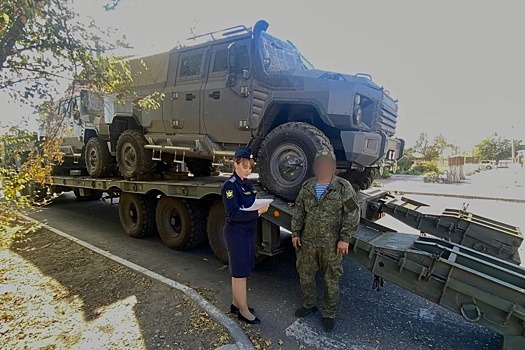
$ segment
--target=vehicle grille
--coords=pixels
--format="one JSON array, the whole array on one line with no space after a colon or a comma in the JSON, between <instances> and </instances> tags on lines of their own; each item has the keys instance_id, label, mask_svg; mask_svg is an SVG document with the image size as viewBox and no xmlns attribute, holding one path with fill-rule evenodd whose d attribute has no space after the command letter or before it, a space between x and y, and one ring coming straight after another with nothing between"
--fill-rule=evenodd
<instances>
[{"instance_id":1,"label":"vehicle grille","mask_svg":"<svg viewBox=\"0 0 525 350\"><path fill-rule=\"evenodd\" d=\"M392 136L395 134L397 119L397 114L395 111L391 111L389 108L382 104L381 104L378 115L376 121L374 129L384 131L388 136Z\"/></svg>"}]
</instances>

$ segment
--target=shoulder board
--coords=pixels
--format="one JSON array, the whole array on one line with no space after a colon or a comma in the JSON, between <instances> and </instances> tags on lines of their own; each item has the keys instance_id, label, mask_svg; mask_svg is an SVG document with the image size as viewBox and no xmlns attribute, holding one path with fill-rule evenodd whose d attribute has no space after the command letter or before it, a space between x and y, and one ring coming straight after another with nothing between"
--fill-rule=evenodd
<instances>
[{"instance_id":1,"label":"shoulder board","mask_svg":"<svg viewBox=\"0 0 525 350\"><path fill-rule=\"evenodd\" d=\"M345 188L350 188L352 186L349 181L345 179L340 177L336 177L336 180Z\"/></svg>"},{"instance_id":2,"label":"shoulder board","mask_svg":"<svg viewBox=\"0 0 525 350\"><path fill-rule=\"evenodd\" d=\"M307 187L307 186L312 184L314 180L314 178L310 178L303 182L302 187Z\"/></svg>"},{"instance_id":3,"label":"shoulder board","mask_svg":"<svg viewBox=\"0 0 525 350\"><path fill-rule=\"evenodd\" d=\"M233 175L228 181L232 183L235 183L236 181L236 179Z\"/></svg>"}]
</instances>

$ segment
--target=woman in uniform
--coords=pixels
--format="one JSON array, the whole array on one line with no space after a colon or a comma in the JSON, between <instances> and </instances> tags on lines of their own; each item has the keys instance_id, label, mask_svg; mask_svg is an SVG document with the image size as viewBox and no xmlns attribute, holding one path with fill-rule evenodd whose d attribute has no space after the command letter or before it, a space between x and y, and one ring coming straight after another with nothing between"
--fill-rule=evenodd
<instances>
[{"instance_id":1,"label":"woman in uniform","mask_svg":"<svg viewBox=\"0 0 525 350\"><path fill-rule=\"evenodd\" d=\"M238 319L250 324L259 324L260 320L253 315L253 309L248 307L246 278L250 275L255 263L255 246L254 237L257 226L258 217L268 210L268 206L261 208L257 211L244 211L240 208L249 208L254 202L256 198L256 193L251 182L247 180L253 169L254 165L253 155L248 147L242 147L235 154L234 166L235 170L229 180L225 182L221 191L226 213L226 220L224 231L229 260L229 271L232 278L232 297L231 312L238 314Z\"/></svg>"}]
</instances>

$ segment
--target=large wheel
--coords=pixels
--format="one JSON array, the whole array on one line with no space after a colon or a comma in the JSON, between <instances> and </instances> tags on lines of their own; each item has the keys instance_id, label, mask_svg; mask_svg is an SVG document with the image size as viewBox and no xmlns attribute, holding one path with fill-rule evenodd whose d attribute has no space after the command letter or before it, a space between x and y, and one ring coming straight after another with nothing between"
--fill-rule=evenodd
<instances>
[{"instance_id":1,"label":"large wheel","mask_svg":"<svg viewBox=\"0 0 525 350\"><path fill-rule=\"evenodd\" d=\"M333 152L333 148L328 138L317 128L309 124L301 122L291 122L279 126L268 134L262 144L258 152L258 156L259 178L264 186L272 193L277 195L287 200L294 200L296 197L304 181L313 175L312 165L316 154L319 151L327 150Z\"/></svg>"},{"instance_id":2,"label":"large wheel","mask_svg":"<svg viewBox=\"0 0 525 350\"><path fill-rule=\"evenodd\" d=\"M120 196L118 208L121 224L125 232L130 236L136 238L140 238L145 237L154 233L156 229L155 222L155 198L150 196L123 192Z\"/></svg>"},{"instance_id":3,"label":"large wheel","mask_svg":"<svg viewBox=\"0 0 525 350\"><path fill-rule=\"evenodd\" d=\"M97 178L103 177L111 175L112 157L110 153L108 148L107 143L98 137L91 137L86 144L84 156L85 160L86 168L90 176Z\"/></svg>"},{"instance_id":4,"label":"large wheel","mask_svg":"<svg viewBox=\"0 0 525 350\"><path fill-rule=\"evenodd\" d=\"M199 177L210 176L213 170L212 164L212 160L193 158L187 158L185 161L189 171L196 177Z\"/></svg>"},{"instance_id":5,"label":"large wheel","mask_svg":"<svg viewBox=\"0 0 525 350\"><path fill-rule=\"evenodd\" d=\"M147 174L153 172L156 164L152 159L152 151L143 147L149 143L141 132L136 130L126 130L119 137L116 150L117 154L117 164L122 175L127 179L131 179L141 175Z\"/></svg>"},{"instance_id":6,"label":"large wheel","mask_svg":"<svg viewBox=\"0 0 525 350\"><path fill-rule=\"evenodd\" d=\"M371 187L376 176L377 172L376 168L366 168L362 171L355 169L349 169L342 172L337 175L349 181L352 185L356 191L365 190Z\"/></svg>"},{"instance_id":7,"label":"large wheel","mask_svg":"<svg viewBox=\"0 0 525 350\"><path fill-rule=\"evenodd\" d=\"M156 219L157 229L162 240L169 248L180 250L184 250L192 248L202 243L206 237L205 235L206 219L204 207L197 201L164 196L158 202L156 212Z\"/></svg>"},{"instance_id":8,"label":"large wheel","mask_svg":"<svg viewBox=\"0 0 525 350\"><path fill-rule=\"evenodd\" d=\"M208 240L211 247L215 255L220 262L224 264L228 264L228 254L224 235L225 215L225 211L224 206L221 200L217 200L211 207L208 215L207 226L207 230Z\"/></svg>"}]
</instances>

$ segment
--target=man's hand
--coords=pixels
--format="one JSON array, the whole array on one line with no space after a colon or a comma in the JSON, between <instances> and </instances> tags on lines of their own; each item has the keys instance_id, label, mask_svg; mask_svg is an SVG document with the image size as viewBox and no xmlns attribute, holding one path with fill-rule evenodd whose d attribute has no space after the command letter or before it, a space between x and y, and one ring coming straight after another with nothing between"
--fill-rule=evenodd
<instances>
[{"instance_id":1,"label":"man's hand","mask_svg":"<svg viewBox=\"0 0 525 350\"><path fill-rule=\"evenodd\" d=\"M269 207L269 205L265 205L265 206L258 209L258 215L260 216L268 211Z\"/></svg>"},{"instance_id":2,"label":"man's hand","mask_svg":"<svg viewBox=\"0 0 525 350\"><path fill-rule=\"evenodd\" d=\"M339 241L337 245L337 253L338 255L345 254L343 255L348 255L349 251L349 243L343 241Z\"/></svg>"},{"instance_id":3,"label":"man's hand","mask_svg":"<svg viewBox=\"0 0 525 350\"><path fill-rule=\"evenodd\" d=\"M301 238L298 236L294 236L296 237L292 237L292 244L295 249L298 249L301 245Z\"/></svg>"}]
</instances>

